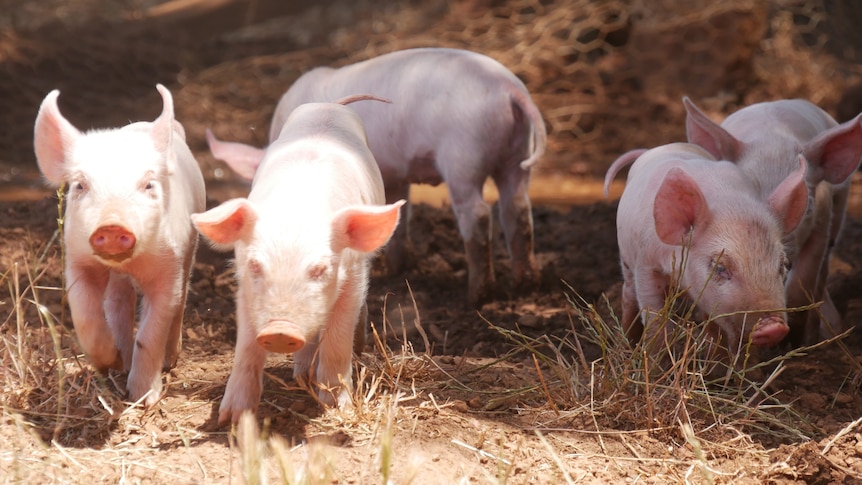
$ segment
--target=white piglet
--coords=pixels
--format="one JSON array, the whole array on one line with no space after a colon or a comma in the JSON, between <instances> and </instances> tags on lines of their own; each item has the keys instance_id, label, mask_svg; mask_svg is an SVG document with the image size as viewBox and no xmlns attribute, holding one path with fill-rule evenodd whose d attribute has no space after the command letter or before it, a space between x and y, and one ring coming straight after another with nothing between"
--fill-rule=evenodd
<instances>
[{"instance_id":1,"label":"white piglet","mask_svg":"<svg viewBox=\"0 0 862 485\"><path fill-rule=\"evenodd\" d=\"M786 285L788 307L798 307L822 301L819 311L796 312L790 315L791 327L790 339L794 344L813 343L822 336L830 336L833 331L843 329L841 318L831 299L826 287L831 250L840 234L849 196L850 175L857 169L862 159L862 115L840 125L824 111L808 101L796 99L758 103L744 108L727 117L720 125L711 120L686 97L683 101L687 112L687 132L689 141L703 147L715 157L734 162L755 181L764 200L797 166L800 154L807 163L806 179L810 200L802 221L785 243L791 266ZM825 323L833 328L821 327L821 314Z\"/></svg>"},{"instance_id":2,"label":"white piglet","mask_svg":"<svg viewBox=\"0 0 862 485\"><path fill-rule=\"evenodd\" d=\"M174 118L172 97L165 87L157 85L163 101L163 112L154 122L137 122L121 128L80 132L61 115L57 104L58 90L48 93L40 108L34 128L34 147L39 167L48 182L55 186L68 185L63 229L66 254L66 290L77 339L93 366L103 372L110 368L129 371L127 386L130 400L136 401L142 398L148 407L159 399L162 389L161 370L175 365L181 346L181 328L189 279L198 237L189 219L191 213L205 209L205 187L200 168L186 144L182 127ZM139 326L135 333L137 290L142 294Z\"/></svg>"},{"instance_id":3,"label":"white piglet","mask_svg":"<svg viewBox=\"0 0 862 485\"><path fill-rule=\"evenodd\" d=\"M262 389L262 369L268 352L294 353L294 377L306 378L319 387L318 397L326 404L350 405L351 363L354 333L368 290L370 257L389 240L397 225L403 200L386 206L383 184L377 164L368 148L361 120L348 108L338 103L312 103L299 106L288 118L276 140L261 155L244 158L254 176L249 197L233 199L191 218L200 232L218 247L234 247L239 284L237 296L237 340L235 360L220 407L219 422L237 421L244 410L257 411ZM243 151L241 144L224 144L221 149ZM344 104L365 97L342 100Z\"/></svg>"},{"instance_id":4,"label":"white piglet","mask_svg":"<svg viewBox=\"0 0 862 485\"><path fill-rule=\"evenodd\" d=\"M393 52L365 61L339 68L320 67L303 74L282 97L274 113L269 140L274 143L291 111L303 103L331 101L360 91L391 99L393 104L361 103L352 107L360 116L367 132L368 144L379 166L385 186L387 203L409 198L410 184L447 184L459 230L464 241L468 270L468 303L475 306L488 297L488 290L494 279L490 240L490 210L481 193L488 176L494 180L500 195L500 220L511 259L513 279L520 286L530 286L536 279L533 245L533 225L530 201L527 192L531 167L540 159L546 147L546 129L541 115L523 83L499 62L475 52L442 48L421 48ZM409 203L403 207L404 222L399 226L386 250L387 265L393 273L403 272L407 260ZM211 144L212 154L226 162L241 175L249 178L255 171L243 167L242 158L255 158L253 147L231 153L240 159L240 164L223 155Z\"/></svg>"}]
</instances>

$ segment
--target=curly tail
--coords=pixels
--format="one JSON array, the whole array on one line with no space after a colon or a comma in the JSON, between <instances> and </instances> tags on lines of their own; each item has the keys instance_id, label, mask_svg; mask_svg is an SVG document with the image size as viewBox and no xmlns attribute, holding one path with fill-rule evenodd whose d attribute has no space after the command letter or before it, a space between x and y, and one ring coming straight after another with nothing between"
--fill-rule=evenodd
<instances>
[{"instance_id":1,"label":"curly tail","mask_svg":"<svg viewBox=\"0 0 862 485\"><path fill-rule=\"evenodd\" d=\"M547 143L547 136L546 127L540 111L534 103L527 92L520 89L512 89L511 96L513 101L527 117L531 123L533 131L533 153L526 159L519 163L522 169L527 170L541 158L545 151Z\"/></svg>"},{"instance_id":2,"label":"curly tail","mask_svg":"<svg viewBox=\"0 0 862 485\"><path fill-rule=\"evenodd\" d=\"M644 153L649 150L645 149L635 149L625 153L617 158L612 164L606 173L604 181L604 195L606 199L609 195L609 190L611 183L621 169L631 164Z\"/></svg>"}]
</instances>

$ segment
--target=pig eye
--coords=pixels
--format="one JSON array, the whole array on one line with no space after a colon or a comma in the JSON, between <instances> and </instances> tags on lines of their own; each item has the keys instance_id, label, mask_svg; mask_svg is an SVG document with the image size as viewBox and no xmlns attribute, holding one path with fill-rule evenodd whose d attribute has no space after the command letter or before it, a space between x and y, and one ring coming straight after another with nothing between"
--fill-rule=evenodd
<instances>
[{"instance_id":1,"label":"pig eye","mask_svg":"<svg viewBox=\"0 0 862 485\"><path fill-rule=\"evenodd\" d=\"M71 183L70 190L75 193L81 193L85 191L87 187L85 183L81 181L75 181Z\"/></svg>"},{"instance_id":2,"label":"pig eye","mask_svg":"<svg viewBox=\"0 0 862 485\"><path fill-rule=\"evenodd\" d=\"M713 262L713 273L715 277L725 280L729 280L731 277L731 273L727 266L719 262Z\"/></svg>"},{"instance_id":3,"label":"pig eye","mask_svg":"<svg viewBox=\"0 0 862 485\"><path fill-rule=\"evenodd\" d=\"M254 259L250 259L247 264L249 272L255 277L260 277L263 273L263 269L262 265L259 260Z\"/></svg>"},{"instance_id":4,"label":"pig eye","mask_svg":"<svg viewBox=\"0 0 862 485\"><path fill-rule=\"evenodd\" d=\"M320 280L324 278L327 273L328 268L326 264L321 263L313 266L309 268L308 275L310 279L315 280Z\"/></svg>"}]
</instances>

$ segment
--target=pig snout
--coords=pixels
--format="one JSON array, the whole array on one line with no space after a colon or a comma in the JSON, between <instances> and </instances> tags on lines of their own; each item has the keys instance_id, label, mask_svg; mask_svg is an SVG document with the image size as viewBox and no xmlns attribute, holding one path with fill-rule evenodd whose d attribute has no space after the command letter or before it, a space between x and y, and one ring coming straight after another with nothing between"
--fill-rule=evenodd
<instances>
[{"instance_id":1,"label":"pig snout","mask_svg":"<svg viewBox=\"0 0 862 485\"><path fill-rule=\"evenodd\" d=\"M768 316L759 319L751 333L751 343L758 346L770 346L778 343L789 333L789 327L785 320L778 316Z\"/></svg>"},{"instance_id":2,"label":"pig snout","mask_svg":"<svg viewBox=\"0 0 862 485\"><path fill-rule=\"evenodd\" d=\"M119 262L123 261L131 257L136 243L136 237L127 229L118 225L104 225L95 230L89 238L89 243L95 254L102 259Z\"/></svg>"},{"instance_id":3,"label":"pig snout","mask_svg":"<svg viewBox=\"0 0 862 485\"><path fill-rule=\"evenodd\" d=\"M292 353L298 351L305 345L306 341L304 333L300 327L294 323L280 320L276 320L265 323L256 336L256 340L259 345L269 352L284 353Z\"/></svg>"}]
</instances>

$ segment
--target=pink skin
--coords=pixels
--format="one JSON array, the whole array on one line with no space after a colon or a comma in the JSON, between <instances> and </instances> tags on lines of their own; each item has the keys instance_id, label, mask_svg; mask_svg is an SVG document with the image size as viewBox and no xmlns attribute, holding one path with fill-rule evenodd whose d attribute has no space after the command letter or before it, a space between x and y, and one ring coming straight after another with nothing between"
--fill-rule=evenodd
<instances>
[{"instance_id":1,"label":"pink skin","mask_svg":"<svg viewBox=\"0 0 862 485\"><path fill-rule=\"evenodd\" d=\"M762 200L790 173L795 170L798 156L802 154L807 164L806 180L810 196L805 216L785 245L792 266L786 284L787 303L789 307L800 307L815 302L824 302L818 310L790 314L791 340L794 344L810 344L833 333L828 328L841 331L845 326L825 286L831 250L840 234L849 195L850 175L857 169L862 158L862 128L859 117L839 125L825 112L809 102L801 100L785 100L761 103L744 108L727 117L720 125L712 121L686 97L683 101L688 113L687 128L689 141L702 146L715 157L732 161L758 182Z\"/></svg>"},{"instance_id":2,"label":"pink skin","mask_svg":"<svg viewBox=\"0 0 862 485\"><path fill-rule=\"evenodd\" d=\"M540 159L546 147L546 130L541 116L522 82L501 64L485 56L467 51L441 48L426 48L399 51L337 69L324 67L315 69L301 76L282 97L274 114L270 132L270 143L276 140L288 116L298 105L308 102L329 102L354 93L371 93L392 100L392 104L358 103L351 106L362 120L367 131L368 143L382 174L388 204L400 199L409 200L409 188L412 183L447 184L459 230L464 241L468 270L468 303L475 306L486 298L494 277L491 255L489 206L482 198L482 187L488 176L493 179L500 193L500 219L512 263L513 276L519 286L531 286L537 279L533 250L533 226L530 201L527 192L531 167ZM409 203L401 209L405 224L400 224L386 250L387 265L392 273L402 273L407 263ZM210 147L216 157L225 161L240 175L250 179L254 174L254 169L225 157L219 148L211 143ZM253 146L235 152L238 158L255 158Z\"/></svg>"},{"instance_id":3,"label":"pink skin","mask_svg":"<svg viewBox=\"0 0 862 485\"><path fill-rule=\"evenodd\" d=\"M248 199L233 199L191 218L199 231L218 248L234 247L239 285L237 295L237 343L235 360L219 411L219 423L236 422L244 410L257 410L261 395L263 367L268 352L294 353L294 377L308 380L319 389L318 396L324 404L344 406L351 405L351 359L357 323L364 319L363 309L369 281L370 257L389 240L397 225L403 200L386 206L381 174L367 145L361 120L348 108L335 103L311 103L300 106L291 114L278 138L258 157L243 157L247 148L237 144L216 144L231 160L246 160L255 176Z\"/></svg>"},{"instance_id":4,"label":"pink skin","mask_svg":"<svg viewBox=\"0 0 862 485\"><path fill-rule=\"evenodd\" d=\"M136 401L145 396L144 404L150 406L156 403L162 392L161 369L175 365L181 346L181 326L189 277L198 237L189 220L190 213L205 208L204 180L198 165L185 143L182 128L174 119L172 98L167 89L158 84L164 107L162 113L154 122L139 122L117 129L80 132L60 114L57 104L58 90L48 94L41 106L34 128L34 145L39 167L48 182L53 185L68 184L64 225L67 295L78 341L94 367L103 372L110 368L129 371L127 386L130 400ZM137 306L136 286L142 295L139 330L134 331Z\"/></svg>"},{"instance_id":5,"label":"pink skin","mask_svg":"<svg viewBox=\"0 0 862 485\"><path fill-rule=\"evenodd\" d=\"M675 271L679 276L679 284L696 304L697 314L712 317L735 354L746 344L748 336L757 345L771 345L783 338L782 325L786 318L784 290L785 262L782 237L796 227L806 207L807 193L803 178L803 164L772 193L765 204L758 199L755 188L734 164L716 160L701 148L691 144L675 143L643 152L630 168L627 184L619 203L617 227L624 281L622 295L623 310L622 323L631 339L637 340L645 330L649 342L666 329L652 324L652 315L663 307ZM683 244L691 239L682 273L676 265L681 259Z\"/></svg>"}]
</instances>

